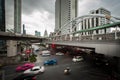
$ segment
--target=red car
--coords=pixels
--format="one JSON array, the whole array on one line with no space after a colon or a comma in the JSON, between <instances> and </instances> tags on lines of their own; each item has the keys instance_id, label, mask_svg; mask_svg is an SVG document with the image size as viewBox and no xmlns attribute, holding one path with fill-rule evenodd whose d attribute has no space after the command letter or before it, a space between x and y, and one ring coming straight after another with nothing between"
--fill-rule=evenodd
<instances>
[{"instance_id":1,"label":"red car","mask_svg":"<svg viewBox=\"0 0 120 80\"><path fill-rule=\"evenodd\" d=\"M25 71L26 70L34 67L35 65L32 63L25 63L24 65L20 66L19 65L16 69L17 72L21 71Z\"/></svg>"}]
</instances>

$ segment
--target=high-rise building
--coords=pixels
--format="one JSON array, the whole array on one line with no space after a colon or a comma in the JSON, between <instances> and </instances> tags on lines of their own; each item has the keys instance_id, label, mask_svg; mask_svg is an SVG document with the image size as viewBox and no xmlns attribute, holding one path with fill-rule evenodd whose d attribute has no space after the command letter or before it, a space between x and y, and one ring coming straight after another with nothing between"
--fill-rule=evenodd
<instances>
[{"instance_id":1,"label":"high-rise building","mask_svg":"<svg viewBox=\"0 0 120 80\"><path fill-rule=\"evenodd\" d=\"M25 25L24 23L23 26L23 34L26 34Z\"/></svg>"},{"instance_id":2,"label":"high-rise building","mask_svg":"<svg viewBox=\"0 0 120 80\"><path fill-rule=\"evenodd\" d=\"M0 0L0 31L6 32L5 31L5 0ZM3 53L7 53L6 50L7 52L6 47L6 41L4 40L0 40L0 55L5 54Z\"/></svg>"},{"instance_id":3,"label":"high-rise building","mask_svg":"<svg viewBox=\"0 0 120 80\"><path fill-rule=\"evenodd\" d=\"M79 30L77 31L82 30L89 29L94 27L101 26L107 24L111 23L109 22L111 21L107 18L106 17L107 16L111 16L111 12L104 8L99 8L95 10L91 10L90 13L90 15L102 15L98 17L87 17L81 18L81 20L79 24L81 24L77 27L79 27ZM110 28L106 28L108 29L105 28L103 29L97 30L86 32L82 32L82 35L85 35L94 34L92 33L97 34L101 34L110 33ZM105 17L101 17L101 16L105 16Z\"/></svg>"},{"instance_id":4,"label":"high-rise building","mask_svg":"<svg viewBox=\"0 0 120 80\"><path fill-rule=\"evenodd\" d=\"M58 33L63 34L69 33L69 29L73 26L68 26L67 29L64 29L64 26L62 25L64 25L68 22L75 18L76 16L77 18L77 0L56 0L55 5L55 32L58 32L60 28L62 30Z\"/></svg>"},{"instance_id":5,"label":"high-rise building","mask_svg":"<svg viewBox=\"0 0 120 80\"><path fill-rule=\"evenodd\" d=\"M6 30L9 32L15 31L13 32L17 33L21 33L21 0L10 0L12 1L8 0L0 0L0 31L2 31L6 32ZM0 40L0 56L3 55L11 56L15 56L18 50L17 49L17 41L9 40L5 41L7 40ZM11 16L13 18L8 18ZM14 25L14 29L13 31L13 27ZM8 5L9 4L11 5Z\"/></svg>"},{"instance_id":6,"label":"high-rise building","mask_svg":"<svg viewBox=\"0 0 120 80\"><path fill-rule=\"evenodd\" d=\"M44 37L48 37L48 33L47 30L45 30L44 35Z\"/></svg>"},{"instance_id":7,"label":"high-rise building","mask_svg":"<svg viewBox=\"0 0 120 80\"><path fill-rule=\"evenodd\" d=\"M35 36L40 37L41 35L41 33L40 32L36 30L35 32Z\"/></svg>"},{"instance_id":8,"label":"high-rise building","mask_svg":"<svg viewBox=\"0 0 120 80\"><path fill-rule=\"evenodd\" d=\"M23 0L14 0L14 27L15 33L21 33L21 1Z\"/></svg>"},{"instance_id":9,"label":"high-rise building","mask_svg":"<svg viewBox=\"0 0 120 80\"><path fill-rule=\"evenodd\" d=\"M0 31L4 31L5 33L5 0L0 0Z\"/></svg>"},{"instance_id":10,"label":"high-rise building","mask_svg":"<svg viewBox=\"0 0 120 80\"><path fill-rule=\"evenodd\" d=\"M91 9L90 14L99 14L107 16L111 16L111 12L106 9L101 7L101 8L96 9L98 10L92 10ZM95 26L99 26L110 23L110 20L108 18L104 17L100 17L96 18L97 19L93 22L97 25ZM99 30L95 33L100 34L109 33L110 32L110 28L106 29L107 28ZM94 17L93 19L95 19Z\"/></svg>"}]
</instances>

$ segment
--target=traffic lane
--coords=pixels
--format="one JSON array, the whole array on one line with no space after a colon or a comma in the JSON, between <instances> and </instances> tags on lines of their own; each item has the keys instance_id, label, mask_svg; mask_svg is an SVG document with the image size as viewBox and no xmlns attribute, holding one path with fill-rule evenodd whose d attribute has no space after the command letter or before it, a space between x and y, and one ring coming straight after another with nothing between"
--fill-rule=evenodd
<instances>
[{"instance_id":1,"label":"traffic lane","mask_svg":"<svg viewBox=\"0 0 120 80\"><path fill-rule=\"evenodd\" d=\"M93 68L93 67L84 62L75 62L77 63L72 62L72 58L69 56L61 56L51 55L53 56L43 57L39 56L40 59L44 61L48 59L55 58L58 60L58 65L46 66L45 65L45 69L46 69L44 74L40 75L38 75L37 79L40 80L38 79L49 80L47 79L54 80L59 80L63 79L61 80L67 80L65 79L70 80L80 80L78 79L85 80L102 80L106 77L108 76L102 72L102 71L97 68ZM72 70L72 71L71 75L67 75L70 77L65 77L67 76L63 74L63 70L67 67L69 66Z\"/></svg>"},{"instance_id":2,"label":"traffic lane","mask_svg":"<svg viewBox=\"0 0 120 80\"><path fill-rule=\"evenodd\" d=\"M3 71L4 69L5 75L5 80L9 80L7 79L11 80L17 76L23 73L23 71L21 72L16 72L15 69L17 66L22 65L23 65L23 63L21 64L13 65L9 65L2 68ZM39 65L43 65L43 62L46 60L50 59L55 58L59 61L61 59L64 59L66 57L64 56L57 56L53 55L45 57L43 57L39 55L36 63L35 62L36 66ZM67 59L69 59L68 57ZM62 61L63 60L61 60L61 61ZM59 62L59 64L60 64L60 63ZM52 67L52 66L51 65L51 67Z\"/></svg>"},{"instance_id":3,"label":"traffic lane","mask_svg":"<svg viewBox=\"0 0 120 80\"><path fill-rule=\"evenodd\" d=\"M14 74L12 73L17 73L15 69L16 69L17 66L22 65L24 64L22 63L14 65L12 65L5 66L1 69L4 70L5 74L5 75Z\"/></svg>"},{"instance_id":4,"label":"traffic lane","mask_svg":"<svg viewBox=\"0 0 120 80\"><path fill-rule=\"evenodd\" d=\"M43 57L39 56L39 58L37 62L35 63L38 65L43 65L43 62L48 59L56 58L58 61L58 65L49 66L45 66L45 70L46 69L44 73L42 75L38 75L37 78L37 80L40 80L41 78L45 80L49 80L47 79L51 78L50 80L55 77L56 78L52 80L56 80L63 79L61 80L67 79L72 80L68 78L63 74L63 70L68 66L72 69L72 74L69 76L74 77L71 79L75 78L74 79L84 78L82 79L84 80L85 77L85 80L86 80L86 77L85 76L95 77L98 78L97 76L98 74L98 77L100 75L101 77L101 73L99 71L96 76L93 75L97 74L95 73L97 72L93 72L94 71L98 71L93 68L92 69L88 64L87 64L83 62L78 62L76 63L72 62L72 58L68 56L59 56L51 55L53 56ZM14 71L16 67L17 66L19 65L14 65L10 66L4 67L8 69L6 70L7 74L5 77L5 80L9 80L7 79L11 80L15 77L21 73L17 73ZM90 68L91 70L93 69L93 71L92 70L93 74L92 72L91 74ZM81 74L83 75L78 75ZM96 80L98 79L93 79ZM101 80L103 80L102 78ZM40 62L42 63L39 63ZM9 71L11 72L8 72ZM58 78L60 79L57 79Z\"/></svg>"},{"instance_id":5,"label":"traffic lane","mask_svg":"<svg viewBox=\"0 0 120 80\"><path fill-rule=\"evenodd\" d=\"M96 69L91 67L91 66L88 65L83 62L79 62L81 63L70 63L66 64L62 65L64 64L61 65L61 64L50 67L52 66L49 67L46 67L46 68L45 72L41 75L39 75L37 76L37 80L49 80L47 79L52 80L104 80L107 76L107 75L102 73L101 71L96 68ZM71 69L71 74L69 75L64 75L63 70L64 72L64 70L68 65Z\"/></svg>"},{"instance_id":6,"label":"traffic lane","mask_svg":"<svg viewBox=\"0 0 120 80\"><path fill-rule=\"evenodd\" d=\"M37 58L37 60L35 64L38 65L43 65L44 61L51 59L57 59L59 65L60 64L64 64L72 61L72 57L63 55L64 56L55 56L57 55L46 56L44 57L40 55L38 55Z\"/></svg>"},{"instance_id":7,"label":"traffic lane","mask_svg":"<svg viewBox=\"0 0 120 80\"><path fill-rule=\"evenodd\" d=\"M14 80L12 79L19 75L23 73L21 72L16 72L15 69L18 65L22 65L24 63L20 64L14 65L9 65L2 68L3 71L4 69L5 80Z\"/></svg>"}]
</instances>

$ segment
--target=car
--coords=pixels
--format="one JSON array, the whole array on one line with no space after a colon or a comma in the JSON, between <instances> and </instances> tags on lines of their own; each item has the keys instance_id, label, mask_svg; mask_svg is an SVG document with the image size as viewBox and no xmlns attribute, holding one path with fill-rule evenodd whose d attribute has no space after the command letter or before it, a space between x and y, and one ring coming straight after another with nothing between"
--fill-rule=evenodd
<instances>
[{"instance_id":1,"label":"car","mask_svg":"<svg viewBox=\"0 0 120 80\"><path fill-rule=\"evenodd\" d=\"M43 57L52 55L49 53L42 53L42 55Z\"/></svg>"},{"instance_id":2,"label":"car","mask_svg":"<svg viewBox=\"0 0 120 80\"><path fill-rule=\"evenodd\" d=\"M83 60L82 56L74 56L72 60L74 62L78 62Z\"/></svg>"},{"instance_id":3,"label":"car","mask_svg":"<svg viewBox=\"0 0 120 80\"><path fill-rule=\"evenodd\" d=\"M27 69L33 68L35 65L32 63L26 63L22 65L17 67L16 70L16 72L28 70Z\"/></svg>"},{"instance_id":4,"label":"car","mask_svg":"<svg viewBox=\"0 0 120 80\"><path fill-rule=\"evenodd\" d=\"M55 59L52 59L44 61L44 65L52 65L57 64L57 60Z\"/></svg>"},{"instance_id":5,"label":"car","mask_svg":"<svg viewBox=\"0 0 120 80\"><path fill-rule=\"evenodd\" d=\"M57 52L56 55L63 55L65 54L61 52Z\"/></svg>"},{"instance_id":6,"label":"car","mask_svg":"<svg viewBox=\"0 0 120 80\"><path fill-rule=\"evenodd\" d=\"M36 75L34 74L21 74L19 75L12 80L36 80Z\"/></svg>"},{"instance_id":7,"label":"car","mask_svg":"<svg viewBox=\"0 0 120 80\"><path fill-rule=\"evenodd\" d=\"M44 56L50 56L51 55L50 52L51 51L45 50L41 52L41 55Z\"/></svg>"},{"instance_id":8,"label":"car","mask_svg":"<svg viewBox=\"0 0 120 80\"><path fill-rule=\"evenodd\" d=\"M25 74L36 74L43 73L45 70L44 66L36 66L23 72Z\"/></svg>"}]
</instances>

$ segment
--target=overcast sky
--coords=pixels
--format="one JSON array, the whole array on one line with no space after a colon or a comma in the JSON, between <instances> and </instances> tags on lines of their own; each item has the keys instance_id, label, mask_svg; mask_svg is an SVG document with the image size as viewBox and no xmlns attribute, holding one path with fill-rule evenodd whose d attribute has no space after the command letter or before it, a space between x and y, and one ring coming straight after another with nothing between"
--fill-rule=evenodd
<instances>
[{"instance_id":1,"label":"overcast sky","mask_svg":"<svg viewBox=\"0 0 120 80\"><path fill-rule=\"evenodd\" d=\"M23 11L22 20L23 24L27 25L26 26L27 33L32 33L33 35L35 30L42 32L41 33L41 35L43 35L45 30L45 28L48 32L49 33L54 31L55 23L55 0L23 0L22 3L23 1L22 6L22 13Z\"/></svg>"},{"instance_id":2,"label":"overcast sky","mask_svg":"<svg viewBox=\"0 0 120 80\"><path fill-rule=\"evenodd\" d=\"M119 11L120 5L120 0L79 0L78 7L78 14L79 12L78 16L84 15L85 14L89 14L90 9L91 10L95 10L101 7L105 8L110 11L112 16L115 16L118 17L116 16L120 17L120 9Z\"/></svg>"},{"instance_id":3,"label":"overcast sky","mask_svg":"<svg viewBox=\"0 0 120 80\"><path fill-rule=\"evenodd\" d=\"M32 34L34 35L35 30L40 31L42 36L44 33L45 29L47 29L48 33L53 32L55 27L55 0L22 0L22 24L25 24L26 30L27 34ZM113 16L117 16L120 17L120 9L119 11L120 5L120 0L79 0L78 11L78 16L85 15L85 14L89 14L89 11L95 9L99 9L97 8L103 7L110 11ZM7 21L6 19L7 27L12 28L13 26L13 19L14 21L13 14L14 14L13 7L14 6L13 1L15 0L6 0L6 8L7 14L6 12Z\"/></svg>"}]
</instances>

